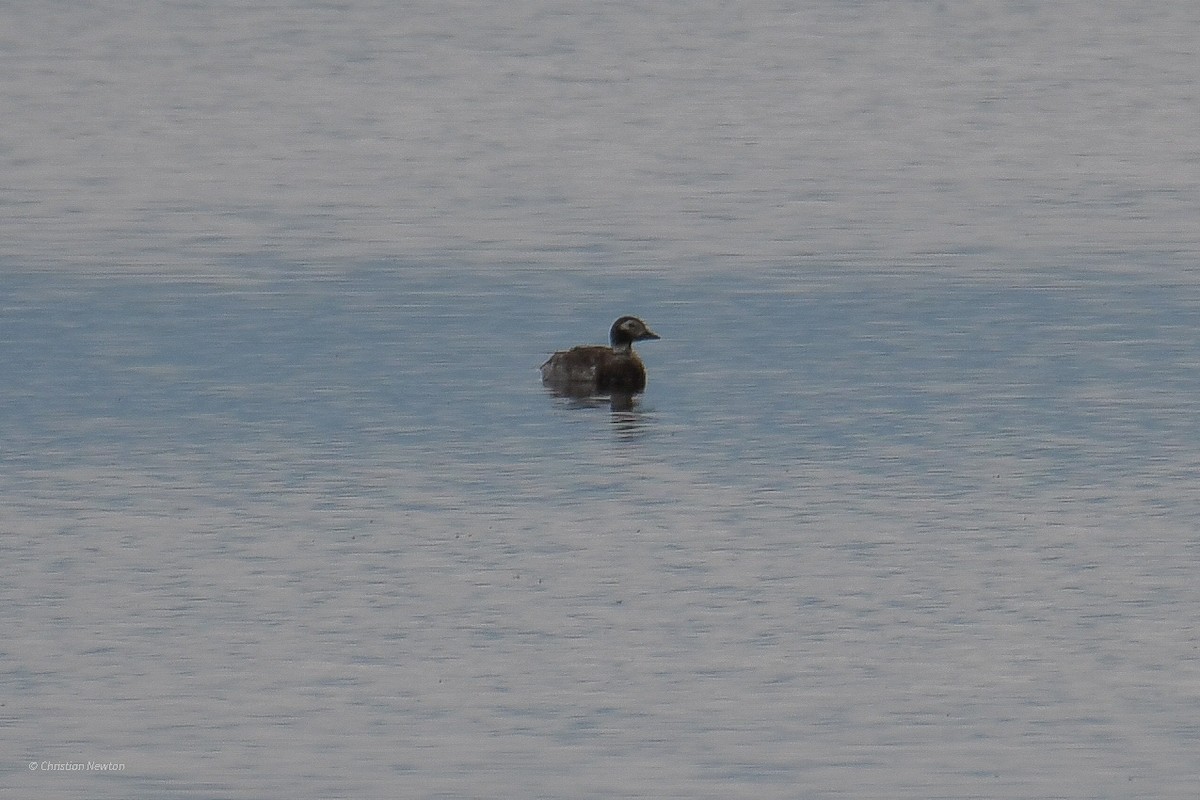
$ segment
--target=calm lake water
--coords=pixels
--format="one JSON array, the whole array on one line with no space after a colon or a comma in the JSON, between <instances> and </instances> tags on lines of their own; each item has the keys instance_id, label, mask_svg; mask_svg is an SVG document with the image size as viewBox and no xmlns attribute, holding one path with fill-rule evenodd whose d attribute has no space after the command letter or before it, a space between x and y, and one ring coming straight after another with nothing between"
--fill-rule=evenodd
<instances>
[{"instance_id":1,"label":"calm lake water","mask_svg":"<svg viewBox=\"0 0 1200 800\"><path fill-rule=\"evenodd\" d=\"M1192 798L1200 779L1200 233L1200 102L1194 77L1200 6L1189 3L688 3L350 3L39 3L0 11L5 187L0 259L3 445L0 602L0 786L15 797L812 798ZM633 411L554 398L539 385L537 367L552 349L603 340L613 318L638 313L664 338L639 345L651 382Z\"/></svg>"}]
</instances>

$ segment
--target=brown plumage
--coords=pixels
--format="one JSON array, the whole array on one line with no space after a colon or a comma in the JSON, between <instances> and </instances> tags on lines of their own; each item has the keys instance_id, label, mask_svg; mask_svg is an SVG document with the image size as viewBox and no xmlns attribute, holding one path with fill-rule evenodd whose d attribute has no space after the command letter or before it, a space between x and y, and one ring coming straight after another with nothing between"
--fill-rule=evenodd
<instances>
[{"instance_id":1,"label":"brown plumage","mask_svg":"<svg viewBox=\"0 0 1200 800\"><path fill-rule=\"evenodd\" d=\"M563 393L582 394L638 393L644 390L646 383L645 366L632 348L633 342L661 338L636 317L624 316L615 321L610 330L610 347L594 345L580 346L554 353L541 367L543 383Z\"/></svg>"}]
</instances>

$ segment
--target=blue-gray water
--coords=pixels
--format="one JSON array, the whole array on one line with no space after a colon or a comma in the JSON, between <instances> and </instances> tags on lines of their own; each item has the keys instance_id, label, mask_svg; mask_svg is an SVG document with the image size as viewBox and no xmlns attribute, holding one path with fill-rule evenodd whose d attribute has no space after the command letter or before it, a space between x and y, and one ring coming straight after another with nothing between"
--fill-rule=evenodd
<instances>
[{"instance_id":1,"label":"blue-gray water","mask_svg":"<svg viewBox=\"0 0 1200 800\"><path fill-rule=\"evenodd\" d=\"M0 491L0 795L75 797L1192 798L1200 781L1200 233L1200 102L1194 78L1200 7L1190 3L639 3L351 3L37 3L0 10L3 214L0 224L0 405L5 425ZM552 349L602 339L613 317L639 313L664 339L641 345L651 384L633 412L555 399L540 387L536 367Z\"/></svg>"}]
</instances>

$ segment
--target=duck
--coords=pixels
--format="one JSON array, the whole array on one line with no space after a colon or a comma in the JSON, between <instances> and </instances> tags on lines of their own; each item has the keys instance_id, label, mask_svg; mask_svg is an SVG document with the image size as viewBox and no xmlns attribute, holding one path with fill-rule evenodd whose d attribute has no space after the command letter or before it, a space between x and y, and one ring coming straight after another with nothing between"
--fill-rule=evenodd
<instances>
[{"instance_id":1,"label":"duck","mask_svg":"<svg viewBox=\"0 0 1200 800\"><path fill-rule=\"evenodd\" d=\"M646 385L646 372L644 364L633 349L633 342L660 339L641 319L633 316L622 316L613 323L610 330L610 346L594 345L577 346L568 350L555 352L540 368L544 384L562 393L574 395L603 394L619 394L630 395L643 392Z\"/></svg>"}]
</instances>

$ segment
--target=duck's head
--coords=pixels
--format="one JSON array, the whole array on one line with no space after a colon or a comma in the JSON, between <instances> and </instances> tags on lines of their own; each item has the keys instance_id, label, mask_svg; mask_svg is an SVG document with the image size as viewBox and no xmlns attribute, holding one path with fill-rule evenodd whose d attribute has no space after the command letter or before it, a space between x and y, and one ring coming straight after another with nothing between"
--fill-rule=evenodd
<instances>
[{"instance_id":1,"label":"duck's head","mask_svg":"<svg viewBox=\"0 0 1200 800\"><path fill-rule=\"evenodd\" d=\"M610 330L610 341L614 350L628 350L634 341L659 339L660 337L652 331L648 327L643 321L636 317L630 316L623 316L615 321Z\"/></svg>"}]
</instances>

